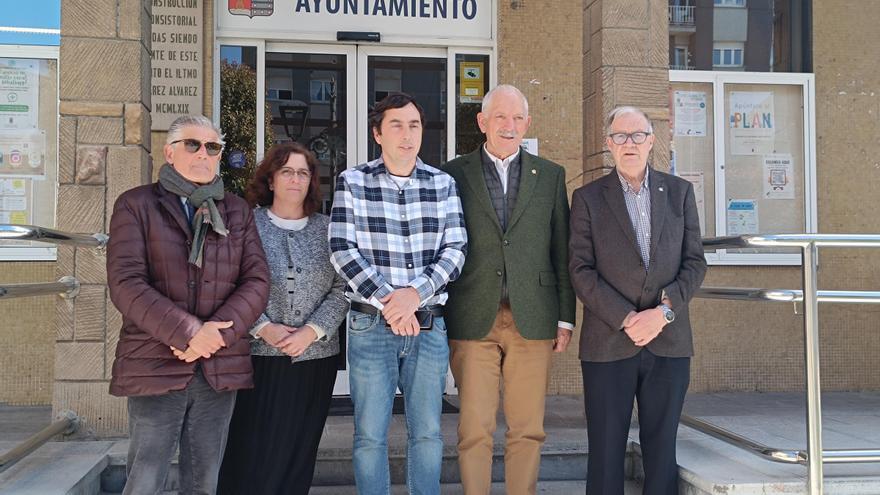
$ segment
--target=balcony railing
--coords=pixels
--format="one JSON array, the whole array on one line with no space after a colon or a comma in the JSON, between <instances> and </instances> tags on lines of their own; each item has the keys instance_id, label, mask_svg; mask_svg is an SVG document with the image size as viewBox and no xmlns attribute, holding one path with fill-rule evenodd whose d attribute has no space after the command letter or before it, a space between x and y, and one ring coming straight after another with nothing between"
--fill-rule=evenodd
<instances>
[{"instance_id":1,"label":"balcony railing","mask_svg":"<svg viewBox=\"0 0 880 495\"><path fill-rule=\"evenodd\" d=\"M695 27L694 6L668 6L668 18L670 26L678 26Z\"/></svg>"},{"instance_id":2,"label":"balcony railing","mask_svg":"<svg viewBox=\"0 0 880 495\"><path fill-rule=\"evenodd\" d=\"M681 64L670 64L669 69L672 70L695 70L695 67L691 65Z\"/></svg>"}]
</instances>

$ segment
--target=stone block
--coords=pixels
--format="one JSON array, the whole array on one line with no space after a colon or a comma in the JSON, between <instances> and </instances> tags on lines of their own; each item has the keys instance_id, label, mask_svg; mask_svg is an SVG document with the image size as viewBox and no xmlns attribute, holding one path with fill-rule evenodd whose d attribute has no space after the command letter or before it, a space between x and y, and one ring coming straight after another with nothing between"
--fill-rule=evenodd
<instances>
[{"instance_id":1,"label":"stone block","mask_svg":"<svg viewBox=\"0 0 880 495\"><path fill-rule=\"evenodd\" d=\"M123 104L115 102L83 101L60 101L60 115L77 116L108 117L120 117L123 113Z\"/></svg>"},{"instance_id":2,"label":"stone block","mask_svg":"<svg viewBox=\"0 0 880 495\"><path fill-rule=\"evenodd\" d=\"M62 36L71 37L113 38L116 34L116 0L78 0L61 2L61 30Z\"/></svg>"},{"instance_id":3,"label":"stone block","mask_svg":"<svg viewBox=\"0 0 880 495\"><path fill-rule=\"evenodd\" d=\"M650 69L635 67L617 67L614 72L613 81L615 100L615 104L623 104L641 107L668 107L669 93L668 71L664 69Z\"/></svg>"},{"instance_id":4,"label":"stone block","mask_svg":"<svg viewBox=\"0 0 880 495\"><path fill-rule=\"evenodd\" d=\"M139 146L128 146L126 147L111 147L108 154L107 179L107 211L112 212L113 206L119 195L130 189L150 182L149 157L145 149Z\"/></svg>"},{"instance_id":5,"label":"stone block","mask_svg":"<svg viewBox=\"0 0 880 495\"><path fill-rule=\"evenodd\" d=\"M128 145L137 144L150 146L150 142L149 138L151 117L148 109L139 103L125 103L124 129L125 135L124 144Z\"/></svg>"},{"instance_id":6,"label":"stone block","mask_svg":"<svg viewBox=\"0 0 880 495\"><path fill-rule=\"evenodd\" d=\"M74 300L57 297L55 300L55 317L54 321L55 333L55 337L57 341L69 341L74 339Z\"/></svg>"},{"instance_id":7,"label":"stone block","mask_svg":"<svg viewBox=\"0 0 880 495\"><path fill-rule=\"evenodd\" d=\"M590 71L594 72L600 69L603 64L603 58L602 51L603 47L602 40L602 31L591 34L590 41L590 54L589 63Z\"/></svg>"},{"instance_id":8,"label":"stone block","mask_svg":"<svg viewBox=\"0 0 880 495\"><path fill-rule=\"evenodd\" d=\"M86 341L104 341L105 335L105 307L106 303L105 286L101 285L85 285L81 286L79 295L75 299L74 309L75 313L74 338L77 342Z\"/></svg>"},{"instance_id":9,"label":"stone block","mask_svg":"<svg viewBox=\"0 0 880 495\"><path fill-rule=\"evenodd\" d=\"M150 37L150 30L144 30L144 19L149 17L142 0L118 0L119 4L119 13L118 36L124 39L139 40Z\"/></svg>"},{"instance_id":10,"label":"stone block","mask_svg":"<svg viewBox=\"0 0 880 495\"><path fill-rule=\"evenodd\" d=\"M669 47L668 4L667 0L650 0L649 6L650 10L649 18L647 22L648 30L647 63L651 67L668 69L669 63Z\"/></svg>"},{"instance_id":11,"label":"stone block","mask_svg":"<svg viewBox=\"0 0 880 495\"><path fill-rule=\"evenodd\" d=\"M77 134L77 139L80 144L122 144L123 140L123 118L95 117L81 117L78 119Z\"/></svg>"},{"instance_id":12,"label":"stone block","mask_svg":"<svg viewBox=\"0 0 880 495\"><path fill-rule=\"evenodd\" d=\"M77 185L60 185L58 194L57 219L57 228L69 232L93 234L104 231L104 190L103 186Z\"/></svg>"},{"instance_id":13,"label":"stone block","mask_svg":"<svg viewBox=\"0 0 880 495\"><path fill-rule=\"evenodd\" d=\"M602 0L600 0L592 3L592 4L589 8L589 20L590 18L589 32L591 35L599 32L602 28L602 10L603 4Z\"/></svg>"},{"instance_id":14,"label":"stone block","mask_svg":"<svg viewBox=\"0 0 880 495\"><path fill-rule=\"evenodd\" d=\"M58 179L59 183L64 184L74 183L74 179L76 160L76 126L77 120L73 117L61 117L59 123L59 150Z\"/></svg>"},{"instance_id":15,"label":"stone block","mask_svg":"<svg viewBox=\"0 0 880 495\"><path fill-rule=\"evenodd\" d=\"M65 68L60 72L60 99L65 100L88 100L122 102L131 101L139 101L149 91L149 56L143 44L135 40L109 40L62 37L60 52L60 65Z\"/></svg>"},{"instance_id":16,"label":"stone block","mask_svg":"<svg viewBox=\"0 0 880 495\"><path fill-rule=\"evenodd\" d=\"M69 409L75 411L84 422L78 435L104 437L123 436L127 435L127 403L125 398L108 395L108 382L104 381L92 382L83 382L56 380L54 385L53 396L53 414L57 414L60 410Z\"/></svg>"},{"instance_id":17,"label":"stone block","mask_svg":"<svg viewBox=\"0 0 880 495\"><path fill-rule=\"evenodd\" d=\"M76 276L82 284L106 284L106 254L105 250L88 248L78 248L76 255Z\"/></svg>"},{"instance_id":18,"label":"stone block","mask_svg":"<svg viewBox=\"0 0 880 495\"><path fill-rule=\"evenodd\" d=\"M647 61L646 51L647 53L648 34L647 30L608 28L603 28L601 32L602 40L602 51L601 62L603 66L645 66Z\"/></svg>"},{"instance_id":19,"label":"stone block","mask_svg":"<svg viewBox=\"0 0 880 495\"><path fill-rule=\"evenodd\" d=\"M85 146L77 146L77 156L76 175L75 182L78 184L104 184L106 179L106 166L108 150L107 146L98 146L89 145Z\"/></svg>"},{"instance_id":20,"label":"stone block","mask_svg":"<svg viewBox=\"0 0 880 495\"><path fill-rule=\"evenodd\" d=\"M55 346L55 380L98 380L104 378L104 341L100 342L58 342Z\"/></svg>"},{"instance_id":21,"label":"stone block","mask_svg":"<svg viewBox=\"0 0 880 495\"><path fill-rule=\"evenodd\" d=\"M649 15L649 4L644 0L602 0L602 28L623 28L644 29L648 23Z\"/></svg>"}]
</instances>

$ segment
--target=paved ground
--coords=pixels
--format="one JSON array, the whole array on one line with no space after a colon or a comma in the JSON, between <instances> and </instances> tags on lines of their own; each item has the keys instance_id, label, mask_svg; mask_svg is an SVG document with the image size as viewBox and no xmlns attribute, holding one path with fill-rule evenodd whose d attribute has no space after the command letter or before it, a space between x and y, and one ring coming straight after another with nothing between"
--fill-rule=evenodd
<instances>
[{"instance_id":1,"label":"paved ground","mask_svg":"<svg viewBox=\"0 0 880 495\"><path fill-rule=\"evenodd\" d=\"M678 457L683 479L701 490L687 493L717 493L719 488L726 493L748 494L785 493L804 493L806 467L770 462L686 427L679 430ZM774 448L805 449L805 410L803 393L717 393L713 394L692 394L688 399L684 411ZM824 449L880 449L880 392L826 393L822 395ZM581 396L558 396L548 398L546 421L547 438L544 453L585 455L587 447ZM826 493L873 495L880 494L880 463L825 465ZM49 407L17 407L0 405L0 451L6 451L15 443L49 423L51 411ZM350 455L353 426L351 416L329 418L321 446L322 455L328 461ZM540 483L540 493L565 494L583 493L583 481L549 481ZM403 416L394 416L390 433L391 455L403 454L405 442L405 427ZM442 420L446 456L454 459L457 415L447 413ZM318 495L354 493L351 487L316 487L312 492ZM42 456L62 446L75 451L79 442L44 445ZM496 437L496 452L501 453L505 427L501 416ZM124 459L125 440L112 446L107 452ZM459 494L460 486L444 485L443 494ZM627 495L639 493L639 487L632 482L627 488ZM638 428L635 424L629 439L638 444ZM587 470L581 456L574 470ZM497 485L492 493L503 493L503 486ZM641 467L637 461L632 465L637 475ZM99 445L82 445L90 452ZM404 493L404 486L398 486L395 493Z\"/></svg>"}]
</instances>

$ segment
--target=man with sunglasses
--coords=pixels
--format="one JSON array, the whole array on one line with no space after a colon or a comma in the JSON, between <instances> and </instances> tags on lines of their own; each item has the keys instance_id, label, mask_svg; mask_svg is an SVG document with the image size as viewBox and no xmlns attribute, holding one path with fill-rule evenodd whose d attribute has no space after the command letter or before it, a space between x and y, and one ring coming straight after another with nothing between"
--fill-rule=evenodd
<instances>
[{"instance_id":1,"label":"man with sunglasses","mask_svg":"<svg viewBox=\"0 0 880 495\"><path fill-rule=\"evenodd\" d=\"M123 317L109 393L127 397L130 437L124 494L161 493L179 441L180 493L214 494L237 389L253 387L248 331L267 305L269 282L268 268L250 208L244 200L224 191L218 171L222 142L220 131L204 116L181 116L169 128L158 182L127 190L116 201L110 223L110 238L107 254L107 274L110 298Z\"/></svg>"},{"instance_id":2,"label":"man with sunglasses","mask_svg":"<svg viewBox=\"0 0 880 495\"><path fill-rule=\"evenodd\" d=\"M585 309L580 344L589 447L586 494L623 495L624 461L634 398L637 402L640 438L645 475L644 494L678 494L678 470L675 453L678 423L689 380L689 365L693 350L688 303L702 282L706 269L694 192L691 183L648 166L648 158L655 139L649 117L636 107L618 107L608 115L606 144L616 167L611 173L576 190L572 197L569 262L572 284Z\"/></svg>"}]
</instances>

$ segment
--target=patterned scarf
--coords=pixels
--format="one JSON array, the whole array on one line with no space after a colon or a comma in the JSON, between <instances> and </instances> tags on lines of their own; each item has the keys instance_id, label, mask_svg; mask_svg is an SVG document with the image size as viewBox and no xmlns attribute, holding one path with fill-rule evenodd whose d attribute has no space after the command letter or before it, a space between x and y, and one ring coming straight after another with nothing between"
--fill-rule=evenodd
<instances>
[{"instance_id":1,"label":"patterned scarf","mask_svg":"<svg viewBox=\"0 0 880 495\"><path fill-rule=\"evenodd\" d=\"M193 230L193 241L190 252L188 262L200 268L202 267L204 241L208 231L208 226L219 235L227 236L228 232L219 213L215 202L224 199L224 186L221 178L217 175L211 183L203 185L196 185L185 178L171 165L166 163L161 166L159 177L159 182L167 191L187 199L196 209L191 221Z\"/></svg>"}]
</instances>

